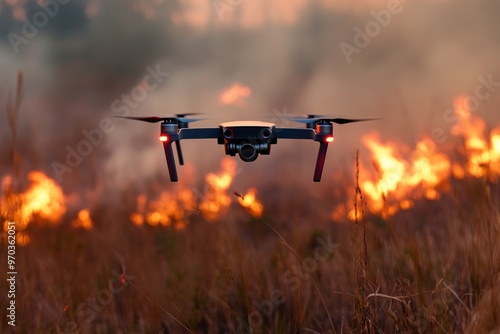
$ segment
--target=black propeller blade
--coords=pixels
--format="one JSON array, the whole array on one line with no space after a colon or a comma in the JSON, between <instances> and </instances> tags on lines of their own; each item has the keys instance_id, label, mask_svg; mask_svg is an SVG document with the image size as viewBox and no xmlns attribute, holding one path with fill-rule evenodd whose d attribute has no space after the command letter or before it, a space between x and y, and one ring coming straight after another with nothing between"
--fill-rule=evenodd
<instances>
[{"instance_id":1,"label":"black propeller blade","mask_svg":"<svg viewBox=\"0 0 500 334\"><path fill-rule=\"evenodd\" d=\"M179 128L179 129L183 129L188 128L188 123L197 121L204 120L204 118L188 118L188 116L199 115L199 113L185 113L181 114L176 114L174 115L161 117L157 116L144 117L128 116L113 116L111 117L126 119L148 122L149 123L156 123L160 122L171 123L177 123ZM164 142L163 144L170 176L171 182L176 182L178 179L176 168L173 155L172 142ZM175 143L179 161L180 165L184 164L183 154L181 148L180 143L177 139Z\"/></svg>"},{"instance_id":2,"label":"black propeller blade","mask_svg":"<svg viewBox=\"0 0 500 334\"><path fill-rule=\"evenodd\" d=\"M380 118L357 119L353 119L340 117L333 117L326 115L307 115L307 117L295 116L290 117L289 119L296 122L308 124L313 124L319 122L331 122L339 124L347 124L349 123L365 121L380 120Z\"/></svg>"},{"instance_id":3,"label":"black propeller blade","mask_svg":"<svg viewBox=\"0 0 500 334\"><path fill-rule=\"evenodd\" d=\"M146 117L121 116L114 116L112 117L118 118L135 120L147 122L151 123L164 122L175 122L190 123L196 121L204 120L204 118L189 118L186 116L196 115L200 115L196 113L186 113L184 114L178 114L170 116L160 117L156 116Z\"/></svg>"}]
</instances>

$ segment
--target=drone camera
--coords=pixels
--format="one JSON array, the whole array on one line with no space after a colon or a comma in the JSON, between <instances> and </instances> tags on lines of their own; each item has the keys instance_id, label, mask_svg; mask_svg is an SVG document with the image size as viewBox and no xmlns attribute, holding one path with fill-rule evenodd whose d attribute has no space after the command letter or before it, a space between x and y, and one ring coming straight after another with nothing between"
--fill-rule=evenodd
<instances>
[{"instance_id":1,"label":"drone camera","mask_svg":"<svg viewBox=\"0 0 500 334\"><path fill-rule=\"evenodd\" d=\"M243 161L248 162L255 161L257 158L259 153L265 155L270 154L270 143L247 142L249 141L242 142L231 142L226 145L226 154L234 157L237 153Z\"/></svg>"},{"instance_id":2,"label":"drone camera","mask_svg":"<svg viewBox=\"0 0 500 334\"><path fill-rule=\"evenodd\" d=\"M255 146L249 143L243 143L239 148L239 154L241 159L246 162L253 161L256 159L258 154Z\"/></svg>"}]
</instances>

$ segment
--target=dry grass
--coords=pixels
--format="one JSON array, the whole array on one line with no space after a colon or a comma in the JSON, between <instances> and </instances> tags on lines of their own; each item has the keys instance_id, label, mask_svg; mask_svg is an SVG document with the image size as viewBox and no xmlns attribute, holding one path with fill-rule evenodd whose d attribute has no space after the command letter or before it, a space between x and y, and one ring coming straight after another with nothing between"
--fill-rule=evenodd
<instances>
[{"instance_id":1,"label":"dry grass","mask_svg":"<svg viewBox=\"0 0 500 334\"><path fill-rule=\"evenodd\" d=\"M12 175L16 181L20 176L20 169L22 161L22 155L20 154L18 142L18 127L22 98L24 78L23 73L20 71L17 76L17 82L15 94L14 98L9 95L7 99L6 108L5 110L9 127L11 131L11 138L9 157L9 164L12 168Z\"/></svg>"},{"instance_id":2,"label":"dry grass","mask_svg":"<svg viewBox=\"0 0 500 334\"><path fill-rule=\"evenodd\" d=\"M291 217L285 221L272 221L272 208L263 220L252 221L236 208L221 221L209 223L196 216L184 232L167 228L135 227L128 220L128 212L123 208L100 208L94 211L95 229L89 232L71 228L69 222L50 228L38 228L32 223L28 229L33 241L18 251L18 325L15 332L69 332L107 333L124 332L154 332L233 333L329 333L359 332L364 333L443 333L488 333L500 329L500 243L500 220L498 210L499 186L475 179L453 183L453 195L436 202L422 202L410 211L402 212L387 220L369 216L358 224L344 222L319 225L313 214L306 217ZM337 245L326 259L316 262L318 268L304 259L313 258L319 237L331 239ZM121 292L108 296L105 291L113 278L113 272L131 276ZM294 223L304 219L311 220L311 228L293 229ZM309 274L299 267L311 269ZM1 307L6 307L4 298Z\"/></svg>"}]
</instances>

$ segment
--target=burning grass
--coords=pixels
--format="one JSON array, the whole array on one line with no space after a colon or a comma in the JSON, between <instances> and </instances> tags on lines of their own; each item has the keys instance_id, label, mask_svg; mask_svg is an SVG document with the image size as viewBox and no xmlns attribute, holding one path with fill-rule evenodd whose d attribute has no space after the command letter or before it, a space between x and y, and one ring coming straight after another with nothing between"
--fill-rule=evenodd
<instances>
[{"instance_id":1,"label":"burning grass","mask_svg":"<svg viewBox=\"0 0 500 334\"><path fill-rule=\"evenodd\" d=\"M31 242L18 250L18 327L31 332L65 332L65 328L94 332L157 332L168 327L171 332L305 332L309 329L318 332L450 332L489 332L499 328L500 258L500 216L497 208L500 201L500 186L482 179L466 178L452 183L452 192L435 201L424 200L388 218L368 214L356 224L344 223L324 225L317 221L312 210L304 216L275 221L268 218L282 215L271 210L262 218L252 220L245 211L234 208L221 218L208 224L201 214L190 217L190 223L180 232L175 225L139 226L131 223L127 206L116 208L96 207L91 216L95 226L91 229L73 228L71 219L46 227L30 223L25 230L31 237ZM77 218L83 222L89 217L82 212ZM109 281L118 293L110 292ZM128 278L120 283L114 277ZM300 224L305 218L309 224Z\"/></svg>"},{"instance_id":2,"label":"burning grass","mask_svg":"<svg viewBox=\"0 0 500 334\"><path fill-rule=\"evenodd\" d=\"M493 129L488 133L486 123L480 118L471 114L466 97L456 97L455 102L454 115L456 122L451 131L455 141L462 141L461 150L461 159L453 159L449 152L442 152L434 140L426 136L416 141L415 146L412 150L402 143L394 141L383 142L376 132L363 136L362 141L370 152L372 163L372 169L360 163L360 186L367 199L367 210L372 213L376 213L390 216L401 210L406 210L412 207L415 201L420 199L437 200L441 195L449 190L449 184L451 177L459 179L469 176L477 178L487 178L491 181L496 181L500 175L500 127ZM332 213L334 219L347 215L350 219L354 221L354 210L352 206L346 213L345 206L335 207Z\"/></svg>"}]
</instances>

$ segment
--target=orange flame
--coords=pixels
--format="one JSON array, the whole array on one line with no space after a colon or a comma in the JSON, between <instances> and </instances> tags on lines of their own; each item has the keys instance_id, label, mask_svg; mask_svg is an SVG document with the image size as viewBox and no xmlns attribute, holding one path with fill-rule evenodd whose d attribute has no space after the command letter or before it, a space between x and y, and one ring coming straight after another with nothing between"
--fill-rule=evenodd
<instances>
[{"instance_id":1,"label":"orange flame","mask_svg":"<svg viewBox=\"0 0 500 334\"><path fill-rule=\"evenodd\" d=\"M41 221L53 224L58 223L63 215L66 211L64 195L62 189L50 178L40 171L33 171L27 174L27 178L31 183L28 189L21 193L15 193L12 188L12 184L13 180L11 176L6 176L2 179L3 195L0 199L1 215L15 222L16 222L16 241L18 245L25 245L30 242L30 238L24 231L32 220L37 216ZM5 221L4 226L4 230L8 227Z\"/></svg>"},{"instance_id":2,"label":"orange flame","mask_svg":"<svg viewBox=\"0 0 500 334\"><path fill-rule=\"evenodd\" d=\"M48 177L43 173L39 171L33 171L28 174L28 179L32 184L25 193L21 194L23 198L22 217L22 221L28 222L33 216L37 215L45 221L52 223L57 223L66 211L64 195L61 187L56 184L55 181Z\"/></svg>"},{"instance_id":3,"label":"orange flame","mask_svg":"<svg viewBox=\"0 0 500 334\"><path fill-rule=\"evenodd\" d=\"M500 127L493 130L490 135L489 142L484 135L486 128L486 123L481 119L472 115L469 109L468 101L466 97L459 97L455 99L455 113L459 120L456 125L452 128L452 134L463 137L468 160L463 172L461 166L456 163L454 167L454 175L462 178L465 173L475 177L480 177L487 176L495 180L500 174Z\"/></svg>"},{"instance_id":4,"label":"orange flame","mask_svg":"<svg viewBox=\"0 0 500 334\"><path fill-rule=\"evenodd\" d=\"M251 215L256 218L260 218L262 216L263 210L263 206L261 202L256 199L257 190L254 188L250 188L245 195L238 196L238 202L242 207L246 208Z\"/></svg>"},{"instance_id":5,"label":"orange flame","mask_svg":"<svg viewBox=\"0 0 500 334\"><path fill-rule=\"evenodd\" d=\"M231 203L231 199L227 192L232 183L237 170L236 162L233 159L225 157L221 163L222 171L217 174L211 173L207 174L205 178L206 184L207 186L203 195L203 198L199 206L199 208L202 214L207 220L212 221L218 219L222 213L224 213Z\"/></svg>"},{"instance_id":6,"label":"orange flame","mask_svg":"<svg viewBox=\"0 0 500 334\"><path fill-rule=\"evenodd\" d=\"M363 195L367 200L367 211L374 213L381 213L385 215L391 215L400 210L406 210L412 207L415 200L422 198L430 200L435 200L439 198L441 193L446 187L450 174L460 179L466 176L477 177L488 177L496 180L500 175L500 127L491 131L489 138L485 138L486 124L483 120L471 114L466 97L457 97L454 102L454 111L459 122L450 130L453 135L462 137L464 142L466 164L452 163L450 157L439 151L434 141L427 137L417 141L414 150L408 155L403 154L407 149L404 145L392 142L383 143L375 132L364 137L362 141L370 151L376 174L360 163L360 178L359 182ZM346 215L345 207L339 206L332 211L332 219L337 220ZM353 208L347 211L348 219L355 220L356 214ZM362 210L358 209L357 215L360 219Z\"/></svg>"},{"instance_id":7,"label":"orange flame","mask_svg":"<svg viewBox=\"0 0 500 334\"><path fill-rule=\"evenodd\" d=\"M415 149L407 159L403 158L396 144L388 143L382 144L377 136L372 134L364 137L363 141L371 152L374 165L379 174L377 180L370 179L361 181L360 186L364 193L369 199L369 211L377 212L381 211L386 203L393 201L398 202L401 209L410 208L413 204L412 200L424 197L436 200L439 196L437 189L448 178L450 171L450 162L444 154L438 153L435 143L429 138L425 138L417 142ZM367 170L361 166L360 174L364 180L368 175Z\"/></svg>"},{"instance_id":8,"label":"orange flame","mask_svg":"<svg viewBox=\"0 0 500 334\"><path fill-rule=\"evenodd\" d=\"M153 226L161 225L166 226L174 225L178 229L183 229L186 225L187 219L191 214L199 212L207 221L215 221L221 217L226 213L232 202L232 195L228 194L230 188L237 173L237 164L234 159L227 157L221 161L221 170L217 173L208 173L205 177L205 187L203 192L193 190L186 188L179 191L174 195L168 192L161 193L158 200L148 200L147 196L143 194L138 196L136 210L130 215L130 219L135 225L140 226L147 224ZM263 206L261 202L256 199L256 190L252 187L242 198L238 199L240 205L247 209L249 213L255 217L261 217L263 210Z\"/></svg>"},{"instance_id":9,"label":"orange flame","mask_svg":"<svg viewBox=\"0 0 500 334\"><path fill-rule=\"evenodd\" d=\"M190 189L183 189L175 195L167 192L162 192L158 200L148 201L145 195L139 195L137 199L137 211L131 214L130 219L135 225L140 226L146 223L151 226L172 226L177 229L184 229L186 225L186 221L187 214L193 211L195 207L194 195Z\"/></svg>"},{"instance_id":10,"label":"orange flame","mask_svg":"<svg viewBox=\"0 0 500 334\"><path fill-rule=\"evenodd\" d=\"M238 83L233 83L231 87L223 91L220 95L219 100L221 104L228 105L237 105L241 106L245 103L243 101L251 95L251 89Z\"/></svg>"},{"instance_id":11,"label":"orange flame","mask_svg":"<svg viewBox=\"0 0 500 334\"><path fill-rule=\"evenodd\" d=\"M90 215L90 211L87 209L83 209L78 212L77 217L72 223L73 227L77 228L81 228L87 230L91 230L93 227L93 222Z\"/></svg>"},{"instance_id":12,"label":"orange flame","mask_svg":"<svg viewBox=\"0 0 500 334\"><path fill-rule=\"evenodd\" d=\"M5 214L10 214L12 218L18 224L18 228L24 229L35 216L39 217L44 221L52 223L57 223L66 211L64 195L61 188L55 182L40 171L31 171L27 177L31 184L25 192L19 193L12 193L10 190L12 182L12 176L5 176L2 181L4 190L4 194L8 193L10 194L1 198L2 207L7 211Z\"/></svg>"}]
</instances>

